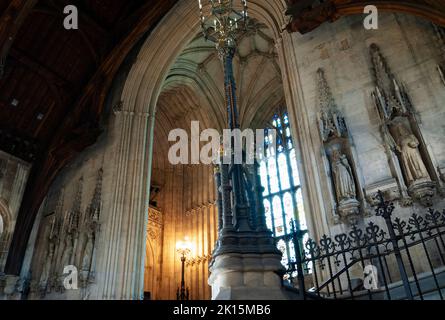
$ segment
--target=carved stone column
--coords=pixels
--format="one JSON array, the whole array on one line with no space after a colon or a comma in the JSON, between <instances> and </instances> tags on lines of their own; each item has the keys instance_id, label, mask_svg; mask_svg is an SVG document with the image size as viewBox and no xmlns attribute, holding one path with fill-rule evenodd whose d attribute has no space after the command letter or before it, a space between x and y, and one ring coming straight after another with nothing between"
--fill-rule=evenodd
<instances>
[{"instance_id":1,"label":"carved stone column","mask_svg":"<svg viewBox=\"0 0 445 320\"><path fill-rule=\"evenodd\" d=\"M112 151L114 155L113 174L110 182L104 180L104 184L112 184L111 193L104 202L104 214L108 215L102 227L101 244L105 248L101 251L100 264L97 269L97 281L100 285L98 299L136 300L143 299L144 281L144 259L146 247L146 233L148 220L149 198L149 189L154 119L154 115L124 111L118 111L116 115L112 136L115 143Z\"/></svg>"},{"instance_id":2,"label":"carved stone column","mask_svg":"<svg viewBox=\"0 0 445 320\"><path fill-rule=\"evenodd\" d=\"M323 160L317 157L322 145L314 145L313 140L316 140L311 135L311 128L315 125L310 118L310 108L314 107L306 105L303 94L302 81L299 71L299 67L296 53L298 49L296 38L300 35L290 34L284 32L279 39L275 40L283 79L283 87L290 120L292 127L292 135L300 153L299 167L301 165L301 182L305 187L302 191L307 212L311 212L311 219L308 220L308 229L313 238L317 238L329 232L328 221L329 209L324 200L325 198L323 188L325 184L321 179L320 173L324 170L321 166Z\"/></svg>"}]
</instances>

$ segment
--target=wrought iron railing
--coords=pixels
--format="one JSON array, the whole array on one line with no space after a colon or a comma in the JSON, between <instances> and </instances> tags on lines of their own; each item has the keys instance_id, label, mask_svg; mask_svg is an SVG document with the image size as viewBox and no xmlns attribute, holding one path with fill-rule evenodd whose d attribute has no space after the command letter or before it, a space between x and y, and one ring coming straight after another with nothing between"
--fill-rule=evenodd
<instances>
[{"instance_id":1,"label":"wrought iron railing","mask_svg":"<svg viewBox=\"0 0 445 320\"><path fill-rule=\"evenodd\" d=\"M303 299L315 293L318 297L340 299L357 299L361 298L378 299L417 299L424 300L426 295L444 300L445 284L445 273L439 273L439 268L445 266L445 244L444 240L445 228L445 209L443 213L431 209L423 216L414 214L405 220L398 217L393 219L394 204L383 200L383 194L379 191L378 196L379 203L375 213L384 220L386 227L380 226L374 222L370 222L362 230L356 225L352 225L349 232L336 235L332 237L324 236L317 242L311 239L302 244L301 236L292 222L291 226L294 231L287 237L294 242L295 252L295 260L290 262L287 273L287 279L298 288ZM312 275L313 288L306 290L305 285L305 277L308 273ZM361 278L353 274L354 268L364 271ZM402 286L403 290L394 290Z\"/></svg>"}]
</instances>

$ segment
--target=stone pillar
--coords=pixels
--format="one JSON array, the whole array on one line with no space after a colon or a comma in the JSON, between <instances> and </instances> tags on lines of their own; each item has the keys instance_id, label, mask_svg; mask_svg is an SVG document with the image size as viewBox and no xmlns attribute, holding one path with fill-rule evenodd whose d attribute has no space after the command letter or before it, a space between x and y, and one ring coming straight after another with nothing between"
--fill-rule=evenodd
<instances>
[{"instance_id":1,"label":"stone pillar","mask_svg":"<svg viewBox=\"0 0 445 320\"><path fill-rule=\"evenodd\" d=\"M125 111L117 112L113 132L113 138L116 146L112 149L114 161L114 174L111 181L112 189L109 200L104 202L104 211L108 216L104 226L102 243L104 248L102 255L100 270L102 274L98 276L101 287L98 295L98 299L133 300L142 300L144 289L144 260L146 248L146 233L148 220L149 196L149 188L151 168L152 142L154 122L154 115Z\"/></svg>"},{"instance_id":2,"label":"stone pillar","mask_svg":"<svg viewBox=\"0 0 445 320\"><path fill-rule=\"evenodd\" d=\"M297 157L301 175L301 182L305 187L303 191L304 202L307 207L307 212L310 212L312 219L308 219L308 227L312 236L316 238L329 232L328 222L327 220L329 209L325 207L323 192L323 182L320 177L321 167L322 161L320 151L322 146L320 140L316 146L314 141L318 141L311 136L311 129L315 125L309 117L310 113L308 109L312 106L307 106L304 99L296 52L298 48L296 44L296 38L300 35L283 32L280 38L276 39L276 44L283 81L283 87L291 125L292 133L294 140L298 147Z\"/></svg>"}]
</instances>

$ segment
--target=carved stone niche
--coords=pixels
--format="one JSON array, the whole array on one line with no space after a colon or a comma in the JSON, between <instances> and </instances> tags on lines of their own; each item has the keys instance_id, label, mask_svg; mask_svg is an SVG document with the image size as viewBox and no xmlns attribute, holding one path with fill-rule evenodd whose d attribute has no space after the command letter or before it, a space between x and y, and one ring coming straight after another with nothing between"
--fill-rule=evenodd
<instances>
[{"instance_id":1,"label":"carved stone niche","mask_svg":"<svg viewBox=\"0 0 445 320\"><path fill-rule=\"evenodd\" d=\"M329 180L329 189L332 202L334 209L334 220L337 222L341 221L349 223L356 223L363 209L362 203L364 198L361 190L357 172L357 167L354 160L353 145L352 140L349 134L345 119L337 107L334 100L322 69L318 69L318 82L320 111L318 117L319 127L323 145L323 158L325 162L326 173Z\"/></svg>"},{"instance_id":2,"label":"carved stone niche","mask_svg":"<svg viewBox=\"0 0 445 320\"><path fill-rule=\"evenodd\" d=\"M428 148L423 138L417 117L406 89L404 85L398 82L390 70L377 45L373 44L370 48L371 57L374 69L376 87L373 96L381 121L381 133L391 169L400 187L402 205L410 205L411 199L425 206L431 206L439 180L433 160L429 155Z\"/></svg>"},{"instance_id":3,"label":"carved stone niche","mask_svg":"<svg viewBox=\"0 0 445 320\"><path fill-rule=\"evenodd\" d=\"M395 151L399 159L402 170L404 180L408 188L408 194L415 200L421 203L425 206L432 206L432 199L435 194L435 188L436 184L432 181L431 176L432 176L428 171L427 166L428 160L427 155L423 152L420 140L414 131L408 117L395 117L394 119L388 122L388 125L391 136L394 140Z\"/></svg>"},{"instance_id":4,"label":"carved stone niche","mask_svg":"<svg viewBox=\"0 0 445 320\"><path fill-rule=\"evenodd\" d=\"M161 242L162 240L163 226L163 215L161 211L155 208L151 207L149 207L149 216L147 228L148 239L154 242Z\"/></svg>"},{"instance_id":5,"label":"carved stone niche","mask_svg":"<svg viewBox=\"0 0 445 320\"><path fill-rule=\"evenodd\" d=\"M342 141L342 139L336 139L325 145L325 150L328 157L330 166L332 187L336 202L336 210L341 220L351 223L356 223L357 219L360 214L360 201L358 200L357 185L355 178L355 174L350 163L351 156L348 147L347 141Z\"/></svg>"}]
</instances>

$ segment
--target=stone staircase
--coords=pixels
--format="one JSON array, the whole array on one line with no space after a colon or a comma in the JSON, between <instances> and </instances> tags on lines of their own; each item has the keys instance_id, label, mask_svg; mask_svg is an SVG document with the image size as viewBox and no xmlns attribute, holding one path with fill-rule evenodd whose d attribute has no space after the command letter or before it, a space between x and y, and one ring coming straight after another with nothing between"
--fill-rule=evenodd
<instances>
[{"instance_id":1,"label":"stone staircase","mask_svg":"<svg viewBox=\"0 0 445 320\"><path fill-rule=\"evenodd\" d=\"M441 298L436 282L431 272L420 273L417 276L419 282L419 286L423 296L423 300L445 300L445 267L442 267L435 270L436 278L443 298ZM371 297L367 290L358 290L354 292L354 296L352 298L349 292L342 295L338 294L336 300L389 300L385 288L380 288L382 289L372 291ZM406 300L407 296L404 289L402 281L398 281L389 285L388 287L390 294L392 300ZM412 294L414 295L414 300L421 300L421 296L419 294L418 289L413 277L409 278ZM307 296L310 300L318 298L319 299L334 300L334 297L323 294L319 298L314 291L310 289Z\"/></svg>"}]
</instances>

